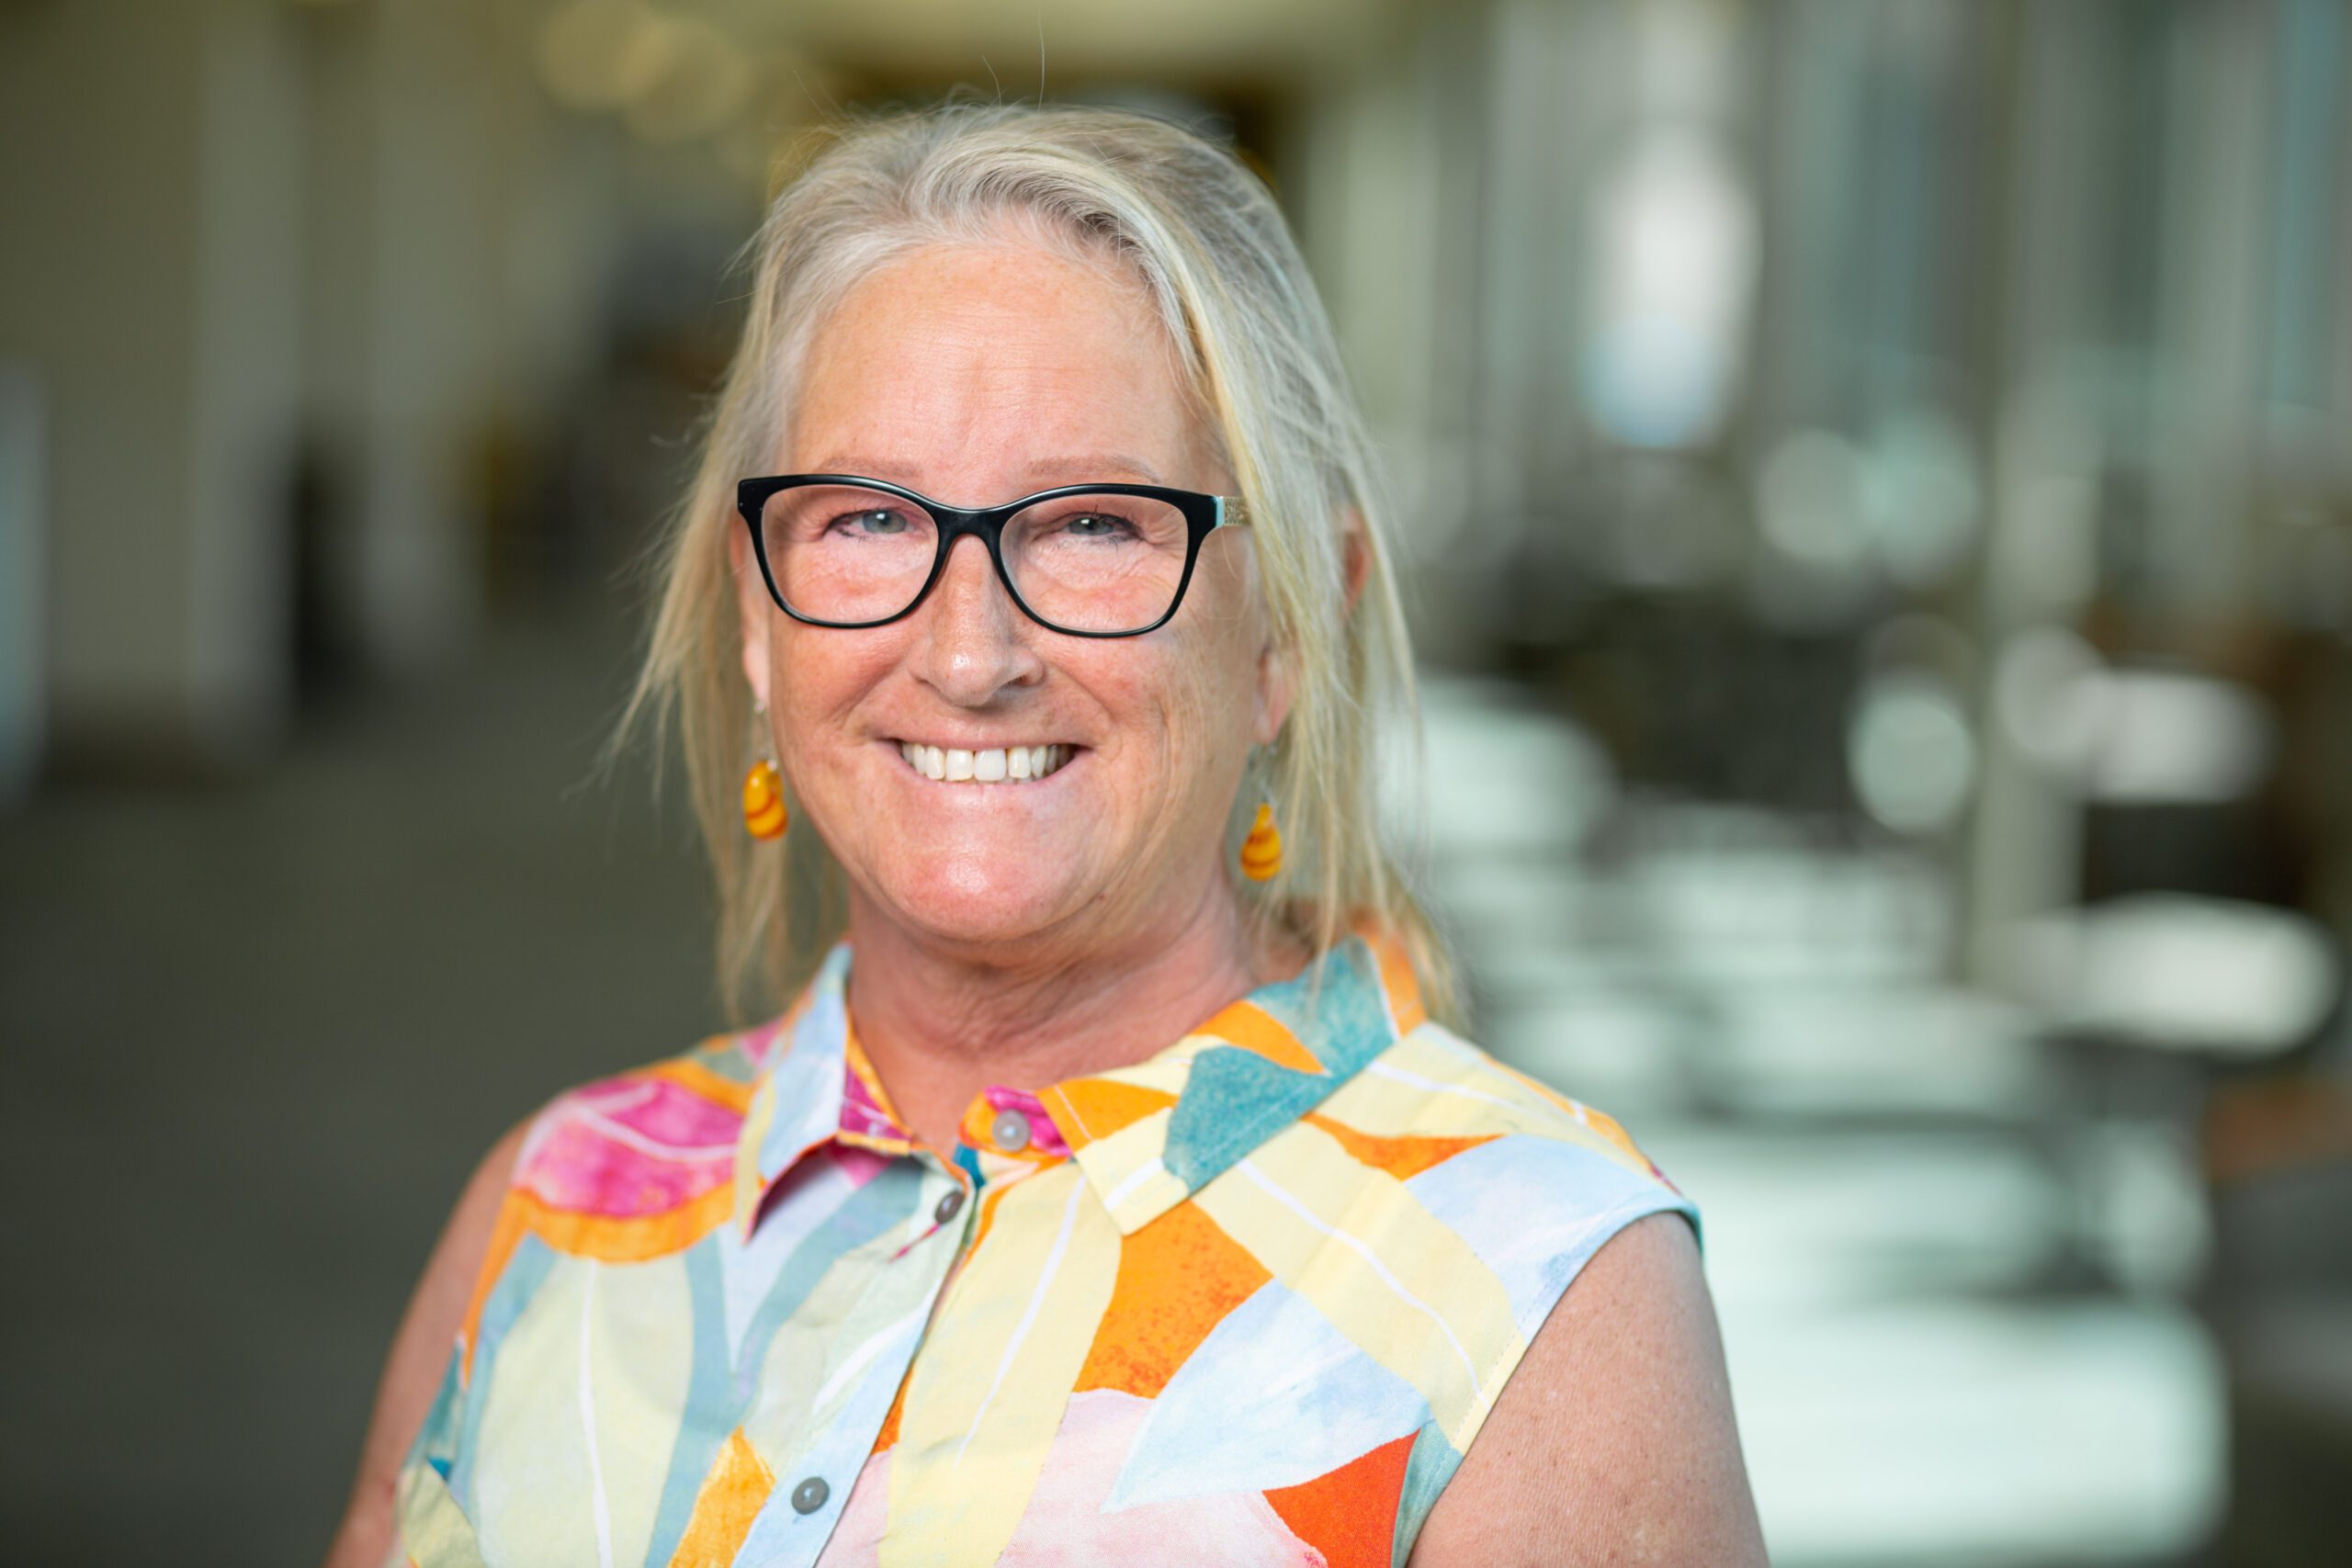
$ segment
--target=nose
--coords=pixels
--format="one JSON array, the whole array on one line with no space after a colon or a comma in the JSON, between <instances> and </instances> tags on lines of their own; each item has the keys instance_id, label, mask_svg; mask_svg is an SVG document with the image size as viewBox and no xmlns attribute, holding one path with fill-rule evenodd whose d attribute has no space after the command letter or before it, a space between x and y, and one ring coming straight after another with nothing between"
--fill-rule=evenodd
<instances>
[{"instance_id":1,"label":"nose","mask_svg":"<svg viewBox=\"0 0 2352 1568\"><path fill-rule=\"evenodd\" d=\"M917 615L918 631L911 655L912 672L949 702L964 707L982 707L1011 687L1035 684L1042 676L1045 664L1026 641L1026 619L998 578L983 540L968 536L955 542L940 579Z\"/></svg>"}]
</instances>

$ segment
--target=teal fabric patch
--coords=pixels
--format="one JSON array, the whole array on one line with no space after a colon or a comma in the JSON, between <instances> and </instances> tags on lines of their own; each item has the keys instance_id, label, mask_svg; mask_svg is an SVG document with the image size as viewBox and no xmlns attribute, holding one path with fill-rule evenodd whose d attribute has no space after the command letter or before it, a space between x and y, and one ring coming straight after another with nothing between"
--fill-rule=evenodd
<instances>
[{"instance_id":1,"label":"teal fabric patch","mask_svg":"<svg viewBox=\"0 0 2352 1568\"><path fill-rule=\"evenodd\" d=\"M1313 965L1295 979L1253 992L1249 999L1285 1025L1326 1070L1318 1075L1286 1067L1239 1047L1215 1047L1196 1056L1170 1123L1161 1163L1190 1190L1197 1190L1328 1098L1396 1039L1370 951L1361 940L1351 940L1330 953L1317 993Z\"/></svg>"},{"instance_id":2,"label":"teal fabric patch","mask_svg":"<svg viewBox=\"0 0 2352 1568\"><path fill-rule=\"evenodd\" d=\"M1460 1464L1462 1457L1444 1438L1434 1421L1421 1427L1410 1453L1401 1484L1392 1540L1392 1568L1404 1568L1429 1513Z\"/></svg>"},{"instance_id":3,"label":"teal fabric patch","mask_svg":"<svg viewBox=\"0 0 2352 1568\"><path fill-rule=\"evenodd\" d=\"M1376 962L1362 938L1352 938L1333 948L1320 966L1310 964L1292 980L1257 989L1246 998L1283 1024L1329 1070L1350 1075L1396 1038L1378 976Z\"/></svg>"}]
</instances>

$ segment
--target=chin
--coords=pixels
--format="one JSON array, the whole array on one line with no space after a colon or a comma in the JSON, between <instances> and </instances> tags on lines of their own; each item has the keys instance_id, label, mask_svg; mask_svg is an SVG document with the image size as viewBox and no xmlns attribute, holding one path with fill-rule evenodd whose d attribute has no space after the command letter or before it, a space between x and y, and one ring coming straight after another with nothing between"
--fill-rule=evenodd
<instances>
[{"instance_id":1,"label":"chin","mask_svg":"<svg viewBox=\"0 0 2352 1568\"><path fill-rule=\"evenodd\" d=\"M1036 857L1018 854L962 855L943 853L884 874L878 891L903 923L944 942L973 947L1017 947L1041 935L1085 904L1086 897L1067 875L1050 874Z\"/></svg>"}]
</instances>

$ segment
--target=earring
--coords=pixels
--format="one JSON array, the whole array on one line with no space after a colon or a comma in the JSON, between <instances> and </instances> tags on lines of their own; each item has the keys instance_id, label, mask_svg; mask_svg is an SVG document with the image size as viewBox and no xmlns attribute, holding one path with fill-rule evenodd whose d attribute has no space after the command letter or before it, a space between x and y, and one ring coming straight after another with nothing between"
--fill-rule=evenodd
<instances>
[{"instance_id":1,"label":"earring","mask_svg":"<svg viewBox=\"0 0 2352 1568\"><path fill-rule=\"evenodd\" d=\"M773 761L763 759L755 762L747 774L743 784L742 808L747 830L756 840L768 840L783 836L789 823L778 770ZM764 703L755 703L755 712L764 716Z\"/></svg>"},{"instance_id":2,"label":"earring","mask_svg":"<svg viewBox=\"0 0 2352 1568\"><path fill-rule=\"evenodd\" d=\"M1283 849L1281 835L1274 824L1272 805L1270 795L1262 798L1257 809L1254 822L1239 852L1239 864L1244 874L1253 881L1264 882L1275 876L1282 869Z\"/></svg>"}]
</instances>

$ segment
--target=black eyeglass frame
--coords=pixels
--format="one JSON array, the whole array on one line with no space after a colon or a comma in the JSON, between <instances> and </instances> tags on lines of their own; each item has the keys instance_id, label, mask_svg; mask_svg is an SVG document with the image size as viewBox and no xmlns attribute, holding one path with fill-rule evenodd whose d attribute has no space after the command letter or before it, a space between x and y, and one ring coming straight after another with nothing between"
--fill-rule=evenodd
<instances>
[{"instance_id":1,"label":"black eyeglass frame","mask_svg":"<svg viewBox=\"0 0 2352 1568\"><path fill-rule=\"evenodd\" d=\"M786 614L802 624L835 629L870 629L900 621L920 607L941 578L956 542L968 534L982 538L999 580L1016 606L1032 621L1053 631L1073 637L1110 638L1143 636L1167 624L1182 603L1204 540L1218 528L1249 525L1242 499L1160 486L1115 482L1081 483L1053 488L997 507L971 509L950 507L901 486L857 475L797 474L744 479L737 486L737 509L746 526L772 601ZM1158 501L1176 507L1187 520L1188 538L1184 564L1168 608L1158 619L1137 628L1114 631L1082 630L1050 621L1024 601L1003 559L1001 536L1007 523L1019 512L1048 501L1085 494L1127 495ZM939 541L932 570L908 605L888 616L864 621L835 621L812 616L793 607L783 595L769 560L761 521L768 500L786 490L815 486L854 487L890 495L922 507L933 520Z\"/></svg>"}]
</instances>

